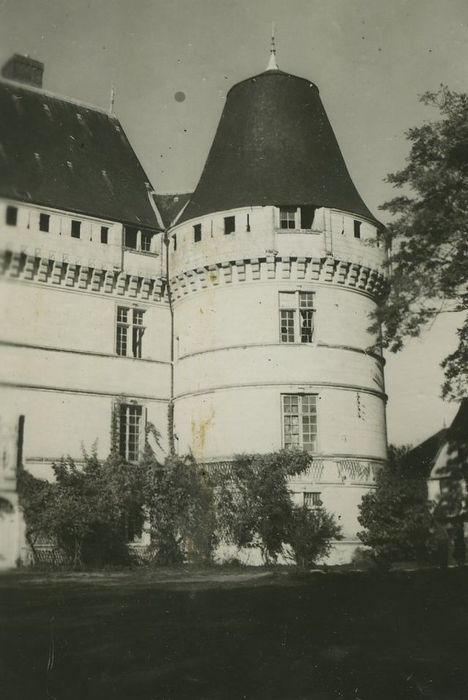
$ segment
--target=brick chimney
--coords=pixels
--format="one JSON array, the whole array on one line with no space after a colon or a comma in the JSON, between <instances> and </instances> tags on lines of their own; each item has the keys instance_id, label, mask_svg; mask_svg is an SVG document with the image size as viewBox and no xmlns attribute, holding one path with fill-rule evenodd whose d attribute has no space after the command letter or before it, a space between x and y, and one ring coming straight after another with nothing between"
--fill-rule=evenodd
<instances>
[{"instance_id":1,"label":"brick chimney","mask_svg":"<svg viewBox=\"0 0 468 700\"><path fill-rule=\"evenodd\" d=\"M14 54L4 65L1 70L1 74L4 78L38 87L42 87L44 64L41 62L24 55Z\"/></svg>"}]
</instances>

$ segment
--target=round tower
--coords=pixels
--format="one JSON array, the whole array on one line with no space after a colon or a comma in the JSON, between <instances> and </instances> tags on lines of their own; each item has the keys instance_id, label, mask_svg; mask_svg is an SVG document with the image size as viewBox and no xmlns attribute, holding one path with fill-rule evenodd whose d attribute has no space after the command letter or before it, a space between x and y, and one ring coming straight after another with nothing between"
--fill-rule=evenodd
<instances>
[{"instance_id":1,"label":"round tower","mask_svg":"<svg viewBox=\"0 0 468 700\"><path fill-rule=\"evenodd\" d=\"M223 463L242 452L267 452L296 447L311 452L310 470L290 483L296 501L313 507L321 504L338 515L345 538L335 548L334 561L348 561L358 542L358 506L386 458L385 397L382 359L368 327L384 277L385 250L380 239L381 226L362 201L351 179L314 83L279 70L273 60L266 72L236 84L229 93L198 187L170 233L169 261L174 317L174 422L178 452L192 451L200 462Z\"/></svg>"}]
</instances>

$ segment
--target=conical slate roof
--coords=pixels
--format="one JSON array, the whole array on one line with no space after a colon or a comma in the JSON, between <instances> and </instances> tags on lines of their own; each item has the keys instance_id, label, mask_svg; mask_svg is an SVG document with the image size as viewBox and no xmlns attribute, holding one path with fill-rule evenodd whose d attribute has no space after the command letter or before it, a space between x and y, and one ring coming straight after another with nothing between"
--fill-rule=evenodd
<instances>
[{"instance_id":1,"label":"conical slate roof","mask_svg":"<svg viewBox=\"0 0 468 700\"><path fill-rule=\"evenodd\" d=\"M350 177L335 136L322 104L317 87L310 81L273 69L234 85L229 92L216 134L198 185L179 221L185 221L213 212L246 206L261 205L313 205L330 207L350 212L379 224L363 202Z\"/></svg>"}]
</instances>

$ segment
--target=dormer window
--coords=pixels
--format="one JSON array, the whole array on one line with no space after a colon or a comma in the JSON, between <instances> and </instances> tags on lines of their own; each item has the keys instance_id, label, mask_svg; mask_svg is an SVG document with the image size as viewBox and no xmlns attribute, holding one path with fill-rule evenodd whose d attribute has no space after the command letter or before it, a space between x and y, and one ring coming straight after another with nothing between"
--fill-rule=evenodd
<instances>
[{"instance_id":1,"label":"dormer window","mask_svg":"<svg viewBox=\"0 0 468 700\"><path fill-rule=\"evenodd\" d=\"M202 229L201 224L196 224L193 226L194 236L194 242L196 243L201 241L202 237Z\"/></svg>"},{"instance_id":2,"label":"dormer window","mask_svg":"<svg viewBox=\"0 0 468 700\"><path fill-rule=\"evenodd\" d=\"M142 232L141 235L141 250L144 252L151 252L151 247L152 235L148 232Z\"/></svg>"},{"instance_id":3,"label":"dormer window","mask_svg":"<svg viewBox=\"0 0 468 700\"><path fill-rule=\"evenodd\" d=\"M224 218L224 235L228 235L235 232L235 216L229 216Z\"/></svg>"},{"instance_id":4,"label":"dormer window","mask_svg":"<svg viewBox=\"0 0 468 700\"><path fill-rule=\"evenodd\" d=\"M354 220L354 238L358 238L357 239L361 238L361 222L357 220Z\"/></svg>"},{"instance_id":5,"label":"dormer window","mask_svg":"<svg viewBox=\"0 0 468 700\"><path fill-rule=\"evenodd\" d=\"M297 207L280 207L280 228L285 229L296 229L296 217Z\"/></svg>"},{"instance_id":6,"label":"dormer window","mask_svg":"<svg viewBox=\"0 0 468 700\"><path fill-rule=\"evenodd\" d=\"M7 206L6 211L6 224L12 226L16 226L17 224L17 217L18 211L17 207L11 206Z\"/></svg>"},{"instance_id":7,"label":"dormer window","mask_svg":"<svg viewBox=\"0 0 468 700\"><path fill-rule=\"evenodd\" d=\"M137 230L132 227L125 227L124 236L124 247L129 248L136 250L137 248Z\"/></svg>"}]
</instances>

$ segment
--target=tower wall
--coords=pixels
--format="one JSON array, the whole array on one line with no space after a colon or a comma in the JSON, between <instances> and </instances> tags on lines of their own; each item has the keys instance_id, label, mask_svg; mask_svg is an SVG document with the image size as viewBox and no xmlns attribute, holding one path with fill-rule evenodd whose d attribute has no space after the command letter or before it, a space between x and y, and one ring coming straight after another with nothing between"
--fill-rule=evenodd
<instances>
[{"instance_id":1,"label":"tower wall","mask_svg":"<svg viewBox=\"0 0 468 700\"><path fill-rule=\"evenodd\" d=\"M374 482L376 473L386 458L385 399L382 359L375 347L377 341L369 332L370 316L384 278L383 267L385 256L375 225L344 212L317 209L311 230L282 230L277 207L252 207L221 212L176 226L171 233L170 256L171 284L174 307L175 363L175 430L180 453L191 449L198 460L209 463L228 462L236 453L277 451L287 444L284 396L313 396L316 405L317 433L309 472L291 481L297 504L318 493L326 508L336 513L343 527L344 541L335 552L336 561L348 558L356 545L358 503ZM313 293L313 342L283 342L280 316L284 298L291 300L306 292ZM225 233L225 218L235 216L235 232ZM360 238L354 238L357 220Z\"/></svg>"}]
</instances>

